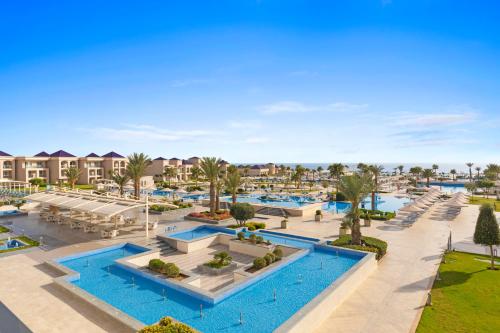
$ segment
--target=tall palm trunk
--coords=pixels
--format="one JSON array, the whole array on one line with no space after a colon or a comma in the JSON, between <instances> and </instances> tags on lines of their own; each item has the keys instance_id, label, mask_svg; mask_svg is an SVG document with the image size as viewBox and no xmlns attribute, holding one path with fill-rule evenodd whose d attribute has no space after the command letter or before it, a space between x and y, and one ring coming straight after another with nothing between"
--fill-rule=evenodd
<instances>
[{"instance_id":1,"label":"tall palm trunk","mask_svg":"<svg viewBox=\"0 0 500 333\"><path fill-rule=\"evenodd\" d=\"M215 216L216 206L215 202L216 192L215 185L213 179L212 181L211 179L209 188L210 198L210 214L213 216Z\"/></svg>"},{"instance_id":2,"label":"tall palm trunk","mask_svg":"<svg viewBox=\"0 0 500 333\"><path fill-rule=\"evenodd\" d=\"M352 244L357 245L361 245L361 236L360 223L360 219L357 217L353 219L352 223L351 232L352 240Z\"/></svg>"},{"instance_id":3,"label":"tall palm trunk","mask_svg":"<svg viewBox=\"0 0 500 333\"><path fill-rule=\"evenodd\" d=\"M139 201L140 197L140 180L135 180L134 185L134 194L137 200L138 199Z\"/></svg>"},{"instance_id":4,"label":"tall palm trunk","mask_svg":"<svg viewBox=\"0 0 500 333\"><path fill-rule=\"evenodd\" d=\"M375 209L376 198L376 194L375 191L372 191L371 196L371 210L374 211Z\"/></svg>"},{"instance_id":5,"label":"tall palm trunk","mask_svg":"<svg viewBox=\"0 0 500 333\"><path fill-rule=\"evenodd\" d=\"M220 193L219 189L216 189L215 204L215 209L216 211L220 210Z\"/></svg>"},{"instance_id":6,"label":"tall palm trunk","mask_svg":"<svg viewBox=\"0 0 500 333\"><path fill-rule=\"evenodd\" d=\"M237 200L237 196L235 192L233 192L232 195L232 203L233 205L236 204Z\"/></svg>"}]
</instances>

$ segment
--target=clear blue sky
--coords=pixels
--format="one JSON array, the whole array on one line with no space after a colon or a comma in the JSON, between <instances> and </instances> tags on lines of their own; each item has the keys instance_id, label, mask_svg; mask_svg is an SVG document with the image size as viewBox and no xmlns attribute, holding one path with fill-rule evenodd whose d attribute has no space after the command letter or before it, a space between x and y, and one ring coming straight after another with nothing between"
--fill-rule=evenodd
<instances>
[{"instance_id":1,"label":"clear blue sky","mask_svg":"<svg viewBox=\"0 0 500 333\"><path fill-rule=\"evenodd\" d=\"M15 155L31 155L43 149L51 152L61 148L77 154L144 151L152 156L177 157L216 155L233 162L255 161L298 162L366 161L375 162L499 162L500 136L500 6L497 1L414 1L392 0L356 1L243 1L11 1L0 4L0 149Z\"/></svg>"}]
</instances>

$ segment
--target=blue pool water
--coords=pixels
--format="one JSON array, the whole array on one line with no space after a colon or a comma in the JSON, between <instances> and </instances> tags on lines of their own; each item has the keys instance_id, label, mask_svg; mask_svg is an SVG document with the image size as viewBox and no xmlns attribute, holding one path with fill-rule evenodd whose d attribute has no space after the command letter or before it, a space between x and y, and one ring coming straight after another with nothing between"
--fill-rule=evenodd
<instances>
[{"instance_id":1,"label":"blue pool water","mask_svg":"<svg viewBox=\"0 0 500 333\"><path fill-rule=\"evenodd\" d=\"M250 195L241 195L237 197L237 202L248 203L260 204L270 206L282 207L287 208L297 208L302 207L309 204L317 202L312 198L308 198L301 196L277 195L273 195L273 198L276 198L277 200L264 199L262 195L252 194ZM222 197L221 200L227 202L231 201L231 197Z\"/></svg>"},{"instance_id":2,"label":"blue pool water","mask_svg":"<svg viewBox=\"0 0 500 333\"><path fill-rule=\"evenodd\" d=\"M375 207L376 210L386 211L393 212L398 210L410 201L410 199L406 197L397 197L389 195L382 196L377 196ZM328 202L323 205L322 209L325 210L338 213L343 213L347 212L351 208L351 204L347 202ZM361 208L371 209L371 196L368 196L360 205Z\"/></svg>"},{"instance_id":3,"label":"blue pool water","mask_svg":"<svg viewBox=\"0 0 500 333\"><path fill-rule=\"evenodd\" d=\"M19 214L20 213L19 210L7 210L3 211L0 211L0 217L5 216L14 216Z\"/></svg>"},{"instance_id":4,"label":"blue pool water","mask_svg":"<svg viewBox=\"0 0 500 333\"><path fill-rule=\"evenodd\" d=\"M1 241L4 242L0 244L0 250L3 250L15 248L26 246L26 244L18 240L14 239L9 241L7 240Z\"/></svg>"},{"instance_id":5,"label":"blue pool water","mask_svg":"<svg viewBox=\"0 0 500 333\"><path fill-rule=\"evenodd\" d=\"M464 185L464 184L441 183L439 182L430 182L430 185L439 187L440 191L450 194L461 192L467 193L467 191ZM427 184L421 183L417 186L420 187L425 187L426 185Z\"/></svg>"},{"instance_id":6,"label":"blue pool water","mask_svg":"<svg viewBox=\"0 0 500 333\"><path fill-rule=\"evenodd\" d=\"M154 323L164 316L171 316L203 332L271 332L279 326L359 261L363 255L341 252L337 257L333 251L320 248L311 249L310 253L215 305L203 304L203 318L200 318L200 303L198 299L122 269L115 265L114 260L137 253L141 251L126 245L124 247L68 260L61 260L60 263L80 273L80 278L72 283L146 324ZM163 300L162 289L166 289L167 301ZM244 324L239 325L240 313L242 313ZM276 291L277 301L273 300L273 292ZM111 274L106 273L109 265ZM135 280L135 285L132 284L132 276ZM302 246L312 246L308 243ZM271 236L276 240L277 236Z\"/></svg>"},{"instance_id":7,"label":"blue pool water","mask_svg":"<svg viewBox=\"0 0 500 333\"><path fill-rule=\"evenodd\" d=\"M169 234L169 236L177 239L186 240L191 240L215 234L216 233L221 232L229 234L235 234L235 231L233 230L222 228L213 228L206 226L198 227L179 232Z\"/></svg>"}]
</instances>

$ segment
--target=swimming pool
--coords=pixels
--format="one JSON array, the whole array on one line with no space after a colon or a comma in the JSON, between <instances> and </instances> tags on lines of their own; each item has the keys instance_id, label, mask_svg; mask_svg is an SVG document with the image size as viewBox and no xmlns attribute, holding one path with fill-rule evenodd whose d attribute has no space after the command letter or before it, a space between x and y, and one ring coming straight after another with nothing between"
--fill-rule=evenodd
<instances>
[{"instance_id":1,"label":"swimming pool","mask_svg":"<svg viewBox=\"0 0 500 333\"><path fill-rule=\"evenodd\" d=\"M200 300L189 295L135 274L116 265L115 260L138 253L139 249L126 245L105 251L59 260L61 264L79 273L80 278L72 281L73 284L146 324L154 323L164 316L170 316L187 324L203 332L272 332L357 263L365 256L364 254L338 250L315 246L309 242L292 239L310 249L309 253L301 258L279 269L268 276L214 305L203 303L203 318L200 317ZM265 235L265 238L271 237L276 241L286 241L277 235ZM163 298L163 290L165 290L167 298ZM240 325L240 314L244 324Z\"/></svg>"},{"instance_id":2,"label":"swimming pool","mask_svg":"<svg viewBox=\"0 0 500 333\"><path fill-rule=\"evenodd\" d=\"M467 194L467 191L464 184L443 183L439 182L430 182L430 185L433 186L439 187L440 191L450 194L462 192ZM426 187L426 183L421 183L417 186L420 187Z\"/></svg>"},{"instance_id":3,"label":"swimming pool","mask_svg":"<svg viewBox=\"0 0 500 333\"><path fill-rule=\"evenodd\" d=\"M201 226L195 228L168 234L168 236L176 239L187 240L191 240L201 238L215 234L220 232L234 235L235 231L230 229L222 228L218 228L207 226Z\"/></svg>"},{"instance_id":4,"label":"swimming pool","mask_svg":"<svg viewBox=\"0 0 500 333\"><path fill-rule=\"evenodd\" d=\"M314 198L310 198L302 196L284 195L275 195L269 196L263 195L252 194L248 195L239 195L237 198L237 202L245 203L258 204L262 205L279 207L288 208L299 208L317 202ZM227 202L231 202L231 197L221 197L221 201Z\"/></svg>"},{"instance_id":5,"label":"swimming pool","mask_svg":"<svg viewBox=\"0 0 500 333\"><path fill-rule=\"evenodd\" d=\"M409 202L410 202L410 199L406 197L398 197L390 195L376 195L375 208L377 210L393 212L397 211ZM336 201L325 203L322 207L322 209L328 211L338 213L345 213L351 208L351 204L347 202L337 202ZM361 208L371 209L371 196L368 196L360 205Z\"/></svg>"},{"instance_id":6,"label":"swimming pool","mask_svg":"<svg viewBox=\"0 0 500 333\"><path fill-rule=\"evenodd\" d=\"M18 210L3 210L5 211L0 211L0 217L7 216L5 217L11 216L15 216L20 214L20 211Z\"/></svg>"},{"instance_id":7,"label":"swimming pool","mask_svg":"<svg viewBox=\"0 0 500 333\"><path fill-rule=\"evenodd\" d=\"M13 240L6 240L0 241L0 250L4 250L22 247L28 245L16 239L11 239Z\"/></svg>"}]
</instances>

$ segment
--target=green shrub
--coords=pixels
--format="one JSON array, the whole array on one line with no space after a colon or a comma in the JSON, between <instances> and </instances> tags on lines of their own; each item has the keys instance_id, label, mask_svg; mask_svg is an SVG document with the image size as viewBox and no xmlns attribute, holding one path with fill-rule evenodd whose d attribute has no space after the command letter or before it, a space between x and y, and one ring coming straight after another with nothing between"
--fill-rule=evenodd
<instances>
[{"instance_id":1,"label":"green shrub","mask_svg":"<svg viewBox=\"0 0 500 333\"><path fill-rule=\"evenodd\" d=\"M273 254L275 255L276 259L276 260L280 260L283 256L283 250L278 246L274 249Z\"/></svg>"},{"instance_id":2,"label":"green shrub","mask_svg":"<svg viewBox=\"0 0 500 333\"><path fill-rule=\"evenodd\" d=\"M256 238L256 242L257 244L261 244L264 240L262 236L257 236Z\"/></svg>"},{"instance_id":3,"label":"green shrub","mask_svg":"<svg viewBox=\"0 0 500 333\"><path fill-rule=\"evenodd\" d=\"M168 277L171 278L175 278L179 276L180 274L180 270L178 266L173 263L165 263L164 268L163 266L162 273L164 274Z\"/></svg>"},{"instance_id":4,"label":"green shrub","mask_svg":"<svg viewBox=\"0 0 500 333\"><path fill-rule=\"evenodd\" d=\"M267 265L268 265L272 264L275 260L275 258L274 254L270 253L267 253L264 257L265 260Z\"/></svg>"},{"instance_id":5,"label":"green shrub","mask_svg":"<svg viewBox=\"0 0 500 333\"><path fill-rule=\"evenodd\" d=\"M259 269L263 268L267 266L267 262L264 258L260 257L256 258L255 258L253 262L253 267L257 269Z\"/></svg>"},{"instance_id":6,"label":"green shrub","mask_svg":"<svg viewBox=\"0 0 500 333\"><path fill-rule=\"evenodd\" d=\"M256 229L257 228L253 225L248 225L247 227L249 231L255 231Z\"/></svg>"},{"instance_id":7,"label":"green shrub","mask_svg":"<svg viewBox=\"0 0 500 333\"><path fill-rule=\"evenodd\" d=\"M337 192L336 195L336 201L346 201L347 199L343 193L339 192Z\"/></svg>"},{"instance_id":8,"label":"green shrub","mask_svg":"<svg viewBox=\"0 0 500 333\"><path fill-rule=\"evenodd\" d=\"M244 225L247 226L249 229L252 225L254 228L253 230L264 229L266 228L266 224L265 223L253 222L248 222Z\"/></svg>"},{"instance_id":9,"label":"green shrub","mask_svg":"<svg viewBox=\"0 0 500 333\"><path fill-rule=\"evenodd\" d=\"M230 214L238 223L241 226L245 225L246 221L254 217L255 213L255 210L253 206L247 203L237 203L233 205L232 205L230 209Z\"/></svg>"},{"instance_id":10,"label":"green shrub","mask_svg":"<svg viewBox=\"0 0 500 333\"><path fill-rule=\"evenodd\" d=\"M376 238L370 237L362 236L362 245L355 245L351 244L352 239L351 235L341 236L339 239L329 243L332 245L349 248L364 251L373 252L377 253L376 259L379 260L386 254L387 248L387 243L384 241Z\"/></svg>"},{"instance_id":11,"label":"green shrub","mask_svg":"<svg viewBox=\"0 0 500 333\"><path fill-rule=\"evenodd\" d=\"M148 265L149 269L153 270L153 271L161 273L163 268L164 268L165 264L161 259L151 259Z\"/></svg>"},{"instance_id":12,"label":"green shrub","mask_svg":"<svg viewBox=\"0 0 500 333\"><path fill-rule=\"evenodd\" d=\"M173 323L172 318L168 317L165 317L161 319L158 324L160 326L168 326L172 324Z\"/></svg>"},{"instance_id":13,"label":"green shrub","mask_svg":"<svg viewBox=\"0 0 500 333\"><path fill-rule=\"evenodd\" d=\"M160 320L158 324L147 326L137 332L140 333L195 333L196 331L187 325L179 322L175 322L169 317L165 317Z\"/></svg>"},{"instance_id":14,"label":"green shrub","mask_svg":"<svg viewBox=\"0 0 500 333\"><path fill-rule=\"evenodd\" d=\"M256 244L257 240L257 236L255 234L251 234L249 237L249 239L252 244Z\"/></svg>"},{"instance_id":15,"label":"green shrub","mask_svg":"<svg viewBox=\"0 0 500 333\"><path fill-rule=\"evenodd\" d=\"M237 234L237 238L241 241L245 240L245 233L243 232L238 232Z\"/></svg>"}]
</instances>

